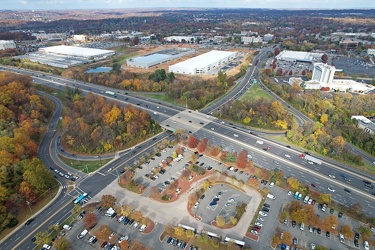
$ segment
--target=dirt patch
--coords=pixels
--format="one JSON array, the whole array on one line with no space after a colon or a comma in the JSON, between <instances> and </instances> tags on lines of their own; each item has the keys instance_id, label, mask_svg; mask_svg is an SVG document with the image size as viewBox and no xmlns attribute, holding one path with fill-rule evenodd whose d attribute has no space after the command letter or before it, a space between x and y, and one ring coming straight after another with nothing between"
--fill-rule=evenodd
<instances>
[{"instance_id":1,"label":"dirt patch","mask_svg":"<svg viewBox=\"0 0 375 250\"><path fill-rule=\"evenodd\" d=\"M155 226L155 224L152 220L148 220L150 221L150 224L146 227L142 233L144 234L148 234L152 232Z\"/></svg>"},{"instance_id":2,"label":"dirt patch","mask_svg":"<svg viewBox=\"0 0 375 250\"><path fill-rule=\"evenodd\" d=\"M245 236L245 237L250 239L254 241L258 241L259 240L259 236L257 235L255 235L249 232L247 232Z\"/></svg>"},{"instance_id":3,"label":"dirt patch","mask_svg":"<svg viewBox=\"0 0 375 250\"><path fill-rule=\"evenodd\" d=\"M151 249L143 245L139 242L138 241L134 241L130 247L128 248L131 250L149 250Z\"/></svg>"}]
</instances>

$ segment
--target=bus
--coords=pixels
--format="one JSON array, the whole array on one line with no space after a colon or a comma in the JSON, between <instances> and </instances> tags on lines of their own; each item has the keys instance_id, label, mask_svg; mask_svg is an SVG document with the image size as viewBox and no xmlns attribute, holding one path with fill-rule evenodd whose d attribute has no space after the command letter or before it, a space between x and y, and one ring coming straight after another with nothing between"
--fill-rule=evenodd
<instances>
[{"instance_id":1,"label":"bus","mask_svg":"<svg viewBox=\"0 0 375 250\"><path fill-rule=\"evenodd\" d=\"M86 197L87 197L87 193L85 193L79 196L79 197L74 200L74 204L78 204L79 203Z\"/></svg>"},{"instance_id":2,"label":"bus","mask_svg":"<svg viewBox=\"0 0 375 250\"><path fill-rule=\"evenodd\" d=\"M227 237L225 237L224 241L225 243L230 242L231 242L240 246L241 247L245 246L245 242L243 241L237 240Z\"/></svg>"},{"instance_id":3,"label":"bus","mask_svg":"<svg viewBox=\"0 0 375 250\"><path fill-rule=\"evenodd\" d=\"M105 94L112 96L115 96L115 93L111 91L105 91Z\"/></svg>"},{"instance_id":4,"label":"bus","mask_svg":"<svg viewBox=\"0 0 375 250\"><path fill-rule=\"evenodd\" d=\"M184 228L186 230L192 230L195 234L197 231L197 229L186 225L180 224L178 224L178 226Z\"/></svg>"}]
</instances>

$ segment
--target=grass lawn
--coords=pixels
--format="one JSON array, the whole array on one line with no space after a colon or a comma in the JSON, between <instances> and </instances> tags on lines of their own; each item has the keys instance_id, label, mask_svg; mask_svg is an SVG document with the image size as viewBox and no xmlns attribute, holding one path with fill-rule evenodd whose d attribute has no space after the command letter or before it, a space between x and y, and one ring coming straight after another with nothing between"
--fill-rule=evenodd
<instances>
[{"instance_id":1,"label":"grass lawn","mask_svg":"<svg viewBox=\"0 0 375 250\"><path fill-rule=\"evenodd\" d=\"M257 100L261 98L263 98L267 100L271 100L275 99L271 96L265 91L257 84L254 84L240 99L241 101L248 100L256 101Z\"/></svg>"},{"instance_id":2,"label":"grass lawn","mask_svg":"<svg viewBox=\"0 0 375 250\"><path fill-rule=\"evenodd\" d=\"M85 161L69 159L59 155L60 160L62 161L73 168L85 173L89 172L90 173L95 171L113 159L103 159L100 161L99 159L94 161ZM87 170L86 168L87 165Z\"/></svg>"},{"instance_id":3,"label":"grass lawn","mask_svg":"<svg viewBox=\"0 0 375 250\"><path fill-rule=\"evenodd\" d=\"M184 102L183 104L179 102L181 100L175 101L177 100L170 99L167 97L166 97L165 93L154 93L152 94L137 94L138 96L142 96L148 98L150 98L158 100L169 103L174 105L182 107L186 104Z\"/></svg>"}]
</instances>

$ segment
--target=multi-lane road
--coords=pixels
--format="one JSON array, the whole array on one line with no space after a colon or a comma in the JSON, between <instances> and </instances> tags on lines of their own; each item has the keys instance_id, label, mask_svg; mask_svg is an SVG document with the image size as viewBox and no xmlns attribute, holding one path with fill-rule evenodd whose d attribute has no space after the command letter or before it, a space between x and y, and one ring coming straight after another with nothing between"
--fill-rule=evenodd
<instances>
[{"instance_id":1,"label":"multi-lane road","mask_svg":"<svg viewBox=\"0 0 375 250\"><path fill-rule=\"evenodd\" d=\"M199 138L207 138L214 144L219 145L228 150L240 151L245 148L252 156L255 164L270 169L280 168L288 176L293 176L309 184L313 183L320 192L330 193L328 187L337 190L332 193L334 199L347 205L351 205L356 202L361 203L365 213L373 216L375 197L371 195L372 190L365 187L362 181L367 180L374 183L375 178L336 163L323 159L324 163L320 165L310 165L304 160L299 158L300 151L258 136L242 128L238 128L233 125L225 124L208 114L220 106L215 106L211 109L204 109L204 113L173 106L168 104L134 96L129 93L96 85L63 78L59 76L52 75L16 68L1 67L0 70L7 69L14 72L31 75L34 82L63 90L67 87L76 87L85 92L91 92L103 95L106 90L116 92L116 97L105 97L124 103L130 103L145 110L167 130L180 129L189 131ZM118 177L119 169L126 165L132 165L144 152L153 153L153 148L155 144L171 135L170 131L166 131L156 137L141 144L134 150L127 150L121 153L117 158L95 173L88 176L77 172L81 177L77 182L74 190L67 194L65 180L58 178L62 185L61 191L55 199L43 212L36 216L36 220L28 226L21 225L17 231L9 237L2 240L1 246L8 248L24 249L33 248L31 238L36 232L44 230L50 225L62 221L69 215L72 208L72 199L85 191L92 197ZM45 136L39 150L39 155L48 167L60 168L57 156L59 150L58 139L54 130L61 112L61 106L57 100L50 96L56 105L56 112L51 120L50 130ZM234 91L221 101L221 105L225 103L228 98L236 98L248 87L256 69L252 66L244 77L241 83L237 85ZM344 181L340 174L344 174L352 181L349 183ZM345 193L344 187L350 188L351 193ZM263 150L266 145L271 146L269 151ZM257 140L263 140L263 145L256 143ZM65 152L59 153L66 153L65 157L75 157ZM334 180L327 175L336 175ZM261 52L259 56L266 56Z\"/></svg>"}]
</instances>

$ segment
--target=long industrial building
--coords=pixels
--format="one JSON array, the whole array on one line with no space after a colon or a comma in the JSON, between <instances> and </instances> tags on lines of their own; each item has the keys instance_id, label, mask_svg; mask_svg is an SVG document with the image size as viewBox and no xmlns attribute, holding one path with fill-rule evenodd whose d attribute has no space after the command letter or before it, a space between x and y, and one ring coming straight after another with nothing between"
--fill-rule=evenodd
<instances>
[{"instance_id":1,"label":"long industrial building","mask_svg":"<svg viewBox=\"0 0 375 250\"><path fill-rule=\"evenodd\" d=\"M177 73L182 74L189 74L193 75L206 73L215 68L222 65L235 58L237 53L235 52L213 50L206 53L192 58L182 62L169 66L169 72Z\"/></svg>"},{"instance_id":2,"label":"long industrial building","mask_svg":"<svg viewBox=\"0 0 375 250\"><path fill-rule=\"evenodd\" d=\"M126 60L128 66L132 67L141 68L145 68L145 69L174 60L191 54L195 53L195 49L178 48L180 49L168 49L159 51L154 53L132 58Z\"/></svg>"},{"instance_id":3,"label":"long industrial building","mask_svg":"<svg viewBox=\"0 0 375 250\"><path fill-rule=\"evenodd\" d=\"M96 49L71 46L60 45L58 46L54 46L50 47L40 48L39 51L47 54L56 55L68 56L73 57L89 59L103 59L109 56L111 56L115 54L115 52L111 50Z\"/></svg>"},{"instance_id":4,"label":"long industrial building","mask_svg":"<svg viewBox=\"0 0 375 250\"><path fill-rule=\"evenodd\" d=\"M0 50L11 49L17 48L16 47L15 42L11 40L0 40Z\"/></svg>"},{"instance_id":5,"label":"long industrial building","mask_svg":"<svg viewBox=\"0 0 375 250\"><path fill-rule=\"evenodd\" d=\"M309 63L316 62L320 62L322 57L323 53L316 53L297 51L291 51L285 50L279 53L276 57L277 60L285 61L298 62L305 62Z\"/></svg>"}]
</instances>

